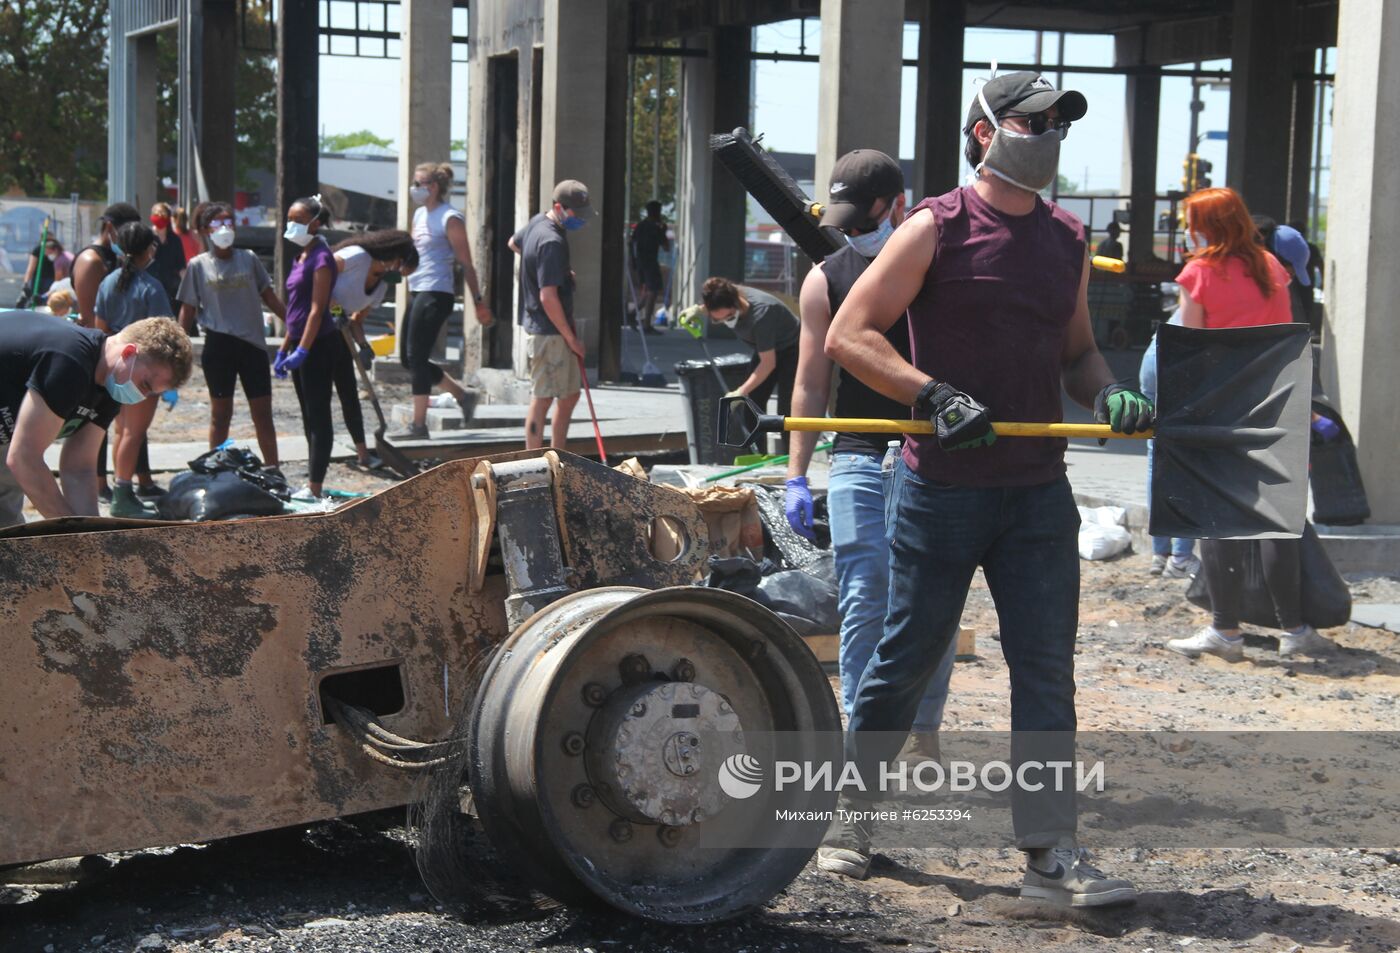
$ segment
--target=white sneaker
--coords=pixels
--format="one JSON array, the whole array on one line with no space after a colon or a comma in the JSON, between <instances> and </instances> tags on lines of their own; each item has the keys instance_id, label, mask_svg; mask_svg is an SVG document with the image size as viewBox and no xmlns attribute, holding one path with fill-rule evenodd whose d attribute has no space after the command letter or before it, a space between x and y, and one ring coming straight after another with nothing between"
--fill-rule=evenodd
<instances>
[{"instance_id":1,"label":"white sneaker","mask_svg":"<svg viewBox=\"0 0 1400 953\"><path fill-rule=\"evenodd\" d=\"M1149 575L1158 576L1162 575L1167 566L1168 561L1168 557L1160 554L1153 554L1149 571Z\"/></svg>"},{"instance_id":2,"label":"white sneaker","mask_svg":"<svg viewBox=\"0 0 1400 953\"><path fill-rule=\"evenodd\" d=\"M315 494L310 490L309 485L305 485L290 496L290 500L298 502L318 502L322 498Z\"/></svg>"},{"instance_id":3,"label":"white sneaker","mask_svg":"<svg viewBox=\"0 0 1400 953\"><path fill-rule=\"evenodd\" d=\"M1022 898L1038 899L1069 907L1102 906L1132 903L1137 900L1137 893L1132 883L1124 879L1110 878L1088 863L1087 850L1071 847L1058 847L1045 852L1028 853L1027 865L1020 894ZM1037 864L1044 865L1050 869L1041 869Z\"/></svg>"},{"instance_id":4,"label":"white sneaker","mask_svg":"<svg viewBox=\"0 0 1400 953\"><path fill-rule=\"evenodd\" d=\"M1207 626L1188 638L1168 640L1166 644L1168 649L1191 658L1197 658L1203 654L1213 654L1233 663L1244 659L1243 638L1228 639L1219 634L1213 627Z\"/></svg>"},{"instance_id":5,"label":"white sneaker","mask_svg":"<svg viewBox=\"0 0 1400 953\"><path fill-rule=\"evenodd\" d=\"M1335 652L1338 647L1335 643L1319 634L1312 626L1304 626L1302 630L1296 633L1286 632L1279 637L1279 654L1280 658L1298 655L1319 656Z\"/></svg>"},{"instance_id":6,"label":"white sneaker","mask_svg":"<svg viewBox=\"0 0 1400 953\"><path fill-rule=\"evenodd\" d=\"M1200 570L1201 563L1198 557L1193 554L1189 554L1185 557L1173 557L1165 566L1162 575L1166 578L1194 578Z\"/></svg>"}]
</instances>

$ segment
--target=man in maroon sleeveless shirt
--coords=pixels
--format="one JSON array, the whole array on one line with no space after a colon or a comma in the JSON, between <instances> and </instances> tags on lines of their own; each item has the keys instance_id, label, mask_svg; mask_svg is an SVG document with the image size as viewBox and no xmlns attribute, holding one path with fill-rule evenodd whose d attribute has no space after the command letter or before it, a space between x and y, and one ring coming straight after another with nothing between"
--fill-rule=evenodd
<instances>
[{"instance_id":1,"label":"man in maroon sleeveless shirt","mask_svg":"<svg viewBox=\"0 0 1400 953\"><path fill-rule=\"evenodd\" d=\"M1077 907L1130 902L1137 895L1129 881L1109 879L1089 865L1076 840L1077 812L1072 782L1057 791L1055 772L1033 765L1074 760L1075 716L1073 658L1078 608L1078 514L1065 473L1063 439L997 439L990 421L1060 421L1060 387L1122 433L1150 427L1154 411L1145 397L1115 382L1093 341L1087 305L1088 260L1080 220L1037 196L1056 176L1060 140L1088 108L1081 93L1058 90L1036 73L1020 72L993 78L979 91L966 119L967 157L979 174L974 184L921 202L851 289L826 338L827 354L870 386L932 420L937 434L907 438L892 488L889 609L882 637L861 677L849 725L848 747L863 778L878 777L907 732L924 686L954 636L973 575L980 565L997 607L1001 644L1011 677L1011 760L1019 768L1011 799L1017 845L1028 854L1021 895ZM819 855L824 868L862 877L869 865L869 822L835 828ZM884 332L908 312L912 359L901 359Z\"/></svg>"}]
</instances>

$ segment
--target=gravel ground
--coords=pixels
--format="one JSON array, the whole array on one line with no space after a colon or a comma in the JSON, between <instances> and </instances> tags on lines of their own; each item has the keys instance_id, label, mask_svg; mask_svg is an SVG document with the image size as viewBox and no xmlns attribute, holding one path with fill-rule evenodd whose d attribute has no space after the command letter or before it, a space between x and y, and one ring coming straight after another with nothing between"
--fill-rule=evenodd
<instances>
[{"instance_id":1,"label":"gravel ground","mask_svg":"<svg viewBox=\"0 0 1400 953\"><path fill-rule=\"evenodd\" d=\"M733 925L678 929L642 923L604 911L544 910L521 920L465 918L439 906L419 882L397 811L191 846L90 859L77 882L0 887L0 949L7 951L347 951L564 950L745 951L792 950L1012 951L1026 948L1164 953L1168 950L1375 951L1400 949L1400 852L1383 845L1367 849L1103 850L1095 859L1112 874L1130 876L1143 894L1135 908L1068 913L1017 900L1021 855L1009 849L892 849L877 856L871 878L859 884L808 869L766 909ZM1332 660L1280 664L1267 636L1252 636L1247 662L1233 666L1213 658L1192 662L1165 651L1161 643L1204 622L1204 614L1181 599L1186 582L1148 577L1144 555L1086 564L1078 671L1080 728L1394 729L1400 680L1400 649L1391 633L1352 625L1328 632L1344 648ZM997 650L991 598L978 579L965 619L977 631L979 659L956 666L946 723L951 730L1007 728L1006 668ZM1351 581L1357 600L1400 603L1400 581L1373 576Z\"/></svg>"}]
</instances>

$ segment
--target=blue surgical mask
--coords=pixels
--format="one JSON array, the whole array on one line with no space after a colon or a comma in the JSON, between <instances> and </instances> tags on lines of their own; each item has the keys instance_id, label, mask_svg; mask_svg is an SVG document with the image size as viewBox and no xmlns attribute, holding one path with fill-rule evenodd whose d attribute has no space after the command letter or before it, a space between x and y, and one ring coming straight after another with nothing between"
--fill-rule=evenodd
<instances>
[{"instance_id":1,"label":"blue surgical mask","mask_svg":"<svg viewBox=\"0 0 1400 953\"><path fill-rule=\"evenodd\" d=\"M862 257L875 258L894 231L894 227L891 217L887 216L874 231L854 236L847 235L848 242Z\"/></svg>"},{"instance_id":2,"label":"blue surgical mask","mask_svg":"<svg viewBox=\"0 0 1400 953\"><path fill-rule=\"evenodd\" d=\"M115 369L109 373L104 383L105 388L113 399L122 404L129 405L142 402L146 396L134 382L135 356L131 360L131 371L128 381L124 383L117 383Z\"/></svg>"},{"instance_id":3,"label":"blue surgical mask","mask_svg":"<svg viewBox=\"0 0 1400 953\"><path fill-rule=\"evenodd\" d=\"M114 240L110 242L110 249L115 255L120 256L124 254L122 247Z\"/></svg>"},{"instance_id":4,"label":"blue surgical mask","mask_svg":"<svg viewBox=\"0 0 1400 953\"><path fill-rule=\"evenodd\" d=\"M581 229L587 225L587 220L576 215L571 214L564 219L563 224L565 229L569 231L575 231Z\"/></svg>"}]
</instances>

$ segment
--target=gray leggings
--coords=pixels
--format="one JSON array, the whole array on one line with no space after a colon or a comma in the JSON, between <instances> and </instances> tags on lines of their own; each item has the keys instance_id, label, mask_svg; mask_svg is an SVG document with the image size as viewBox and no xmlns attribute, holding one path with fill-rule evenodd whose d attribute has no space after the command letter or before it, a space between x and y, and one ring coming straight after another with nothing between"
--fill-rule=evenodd
<instances>
[{"instance_id":1,"label":"gray leggings","mask_svg":"<svg viewBox=\"0 0 1400 953\"><path fill-rule=\"evenodd\" d=\"M1201 540L1201 555L1207 586L1211 599L1214 626L1217 630L1237 628L1240 621L1244 556L1249 540ZM1291 630L1302 626L1300 599L1300 541L1296 539L1269 539L1258 541L1264 577L1281 628Z\"/></svg>"}]
</instances>

